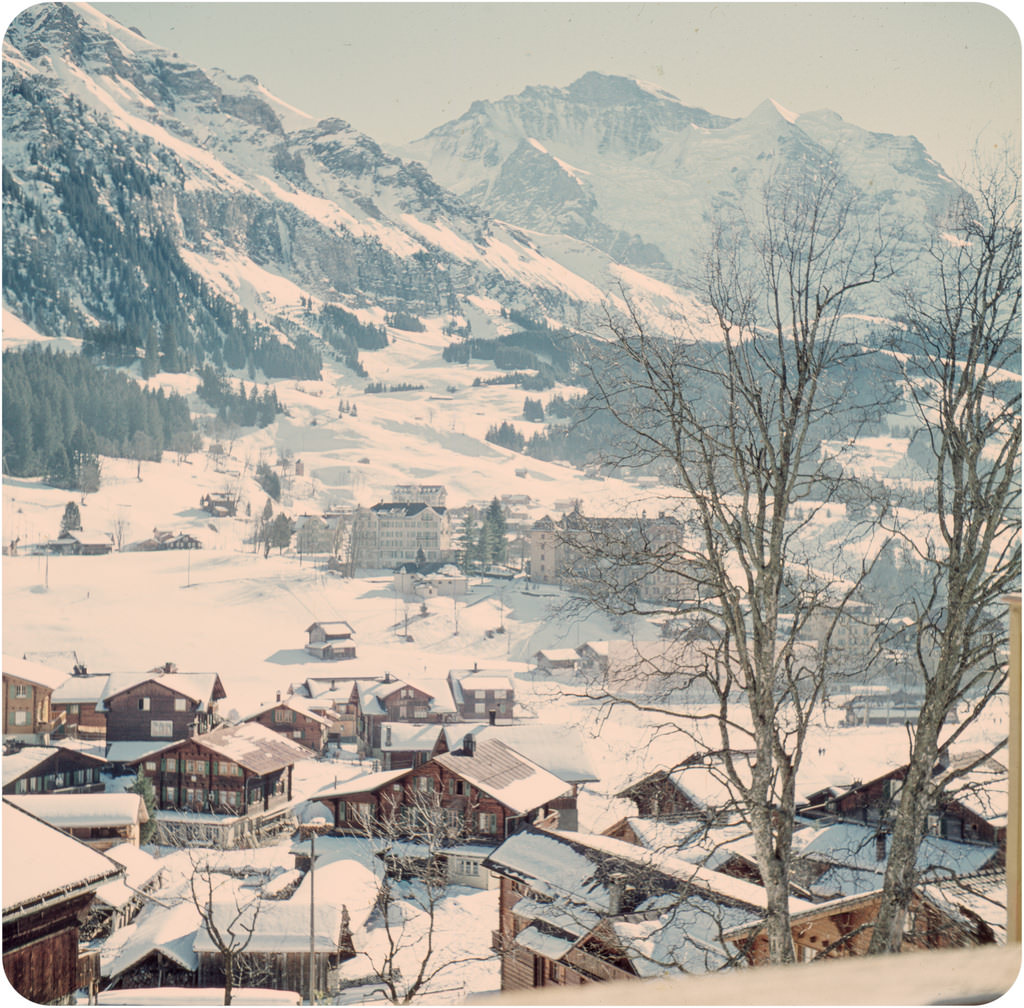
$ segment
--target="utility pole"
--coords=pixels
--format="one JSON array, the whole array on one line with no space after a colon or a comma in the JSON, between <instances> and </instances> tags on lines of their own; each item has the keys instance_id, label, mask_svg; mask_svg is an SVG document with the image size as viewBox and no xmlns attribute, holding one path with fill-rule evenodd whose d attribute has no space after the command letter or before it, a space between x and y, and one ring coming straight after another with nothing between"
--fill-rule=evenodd
<instances>
[{"instance_id":1,"label":"utility pole","mask_svg":"<svg viewBox=\"0 0 1024 1008\"><path fill-rule=\"evenodd\" d=\"M316 834L315 830L310 833L311 846L309 875L310 881L310 937L309 960L308 999L310 1005L314 1005L315 987L315 916L314 912L315 906L314 888L315 870L315 842Z\"/></svg>"}]
</instances>

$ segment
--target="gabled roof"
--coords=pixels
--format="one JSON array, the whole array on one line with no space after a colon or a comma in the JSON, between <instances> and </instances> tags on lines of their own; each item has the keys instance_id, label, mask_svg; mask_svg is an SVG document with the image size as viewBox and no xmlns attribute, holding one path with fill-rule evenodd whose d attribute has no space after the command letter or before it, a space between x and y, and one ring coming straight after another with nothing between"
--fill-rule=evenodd
<instances>
[{"instance_id":1,"label":"gabled roof","mask_svg":"<svg viewBox=\"0 0 1024 1008\"><path fill-rule=\"evenodd\" d=\"M116 933L120 943L109 941L101 950L101 974L107 977L116 977L137 964L154 952L158 952L191 973L198 968L198 957L192 947L200 921L199 913L191 899L184 899L168 907L155 904L145 908L134 922Z\"/></svg>"},{"instance_id":2,"label":"gabled roof","mask_svg":"<svg viewBox=\"0 0 1024 1008\"><path fill-rule=\"evenodd\" d=\"M149 816L141 795L129 792L112 792L114 793L15 795L8 796L12 804L59 829L127 826L149 821Z\"/></svg>"},{"instance_id":3,"label":"gabled roof","mask_svg":"<svg viewBox=\"0 0 1024 1008\"><path fill-rule=\"evenodd\" d=\"M887 859L877 857L877 828L849 822L838 822L820 829L799 854L800 858L818 860L846 869L878 873L880 879ZM998 847L973 843L961 843L925 834L920 844L916 865L918 872L926 877L931 873L960 874L978 871L987 866L998 854Z\"/></svg>"},{"instance_id":4,"label":"gabled roof","mask_svg":"<svg viewBox=\"0 0 1024 1008\"><path fill-rule=\"evenodd\" d=\"M13 804L5 797L2 817L3 847L2 886L4 922L30 910L31 905L44 898L63 895L69 898L80 892L88 892L121 874L122 868L105 856Z\"/></svg>"},{"instance_id":5,"label":"gabled roof","mask_svg":"<svg viewBox=\"0 0 1024 1008\"><path fill-rule=\"evenodd\" d=\"M114 697L149 682L153 682L198 703L200 711L206 710L208 704L227 696L217 673L194 673L162 672L159 668L147 672L111 673L97 705L97 710L105 710L107 702Z\"/></svg>"},{"instance_id":6,"label":"gabled roof","mask_svg":"<svg viewBox=\"0 0 1024 1008\"><path fill-rule=\"evenodd\" d=\"M568 783L585 783L599 780L588 757L581 733L574 726L537 723L493 725L475 722L467 724L451 724L443 726L447 748L452 751L461 747L466 735L472 735L476 740L497 739L516 752Z\"/></svg>"},{"instance_id":7,"label":"gabled roof","mask_svg":"<svg viewBox=\"0 0 1024 1008\"><path fill-rule=\"evenodd\" d=\"M381 727L381 750L396 752L432 752L443 729L439 724L413 724L401 722L382 722Z\"/></svg>"},{"instance_id":8,"label":"gabled roof","mask_svg":"<svg viewBox=\"0 0 1024 1008\"><path fill-rule=\"evenodd\" d=\"M345 620L319 620L312 623L306 628L305 632L308 633L316 627L320 627L329 637L333 635L339 636L346 635L354 635L355 632L352 626Z\"/></svg>"},{"instance_id":9,"label":"gabled roof","mask_svg":"<svg viewBox=\"0 0 1024 1008\"><path fill-rule=\"evenodd\" d=\"M310 709L310 699L299 697L294 694L289 694L277 700L263 702L257 709L239 718L239 722L246 722L258 718L261 714L280 708L291 710L323 725L327 725L330 723L327 719Z\"/></svg>"},{"instance_id":10,"label":"gabled roof","mask_svg":"<svg viewBox=\"0 0 1024 1008\"><path fill-rule=\"evenodd\" d=\"M71 675L54 690L50 702L59 704L74 703L97 703L107 686L109 677L106 673L93 675Z\"/></svg>"},{"instance_id":11,"label":"gabled roof","mask_svg":"<svg viewBox=\"0 0 1024 1008\"><path fill-rule=\"evenodd\" d=\"M977 934L980 929L979 924L989 929L997 942L1006 942L1008 892L1005 868L969 875L965 875L926 884L920 887L919 894L967 932Z\"/></svg>"},{"instance_id":12,"label":"gabled roof","mask_svg":"<svg viewBox=\"0 0 1024 1008\"><path fill-rule=\"evenodd\" d=\"M300 760L312 759L315 755L312 751L289 738L256 722L246 722L239 725L227 725L185 740L180 740L164 747L165 751L190 743L194 743L261 776L284 768Z\"/></svg>"},{"instance_id":13,"label":"gabled roof","mask_svg":"<svg viewBox=\"0 0 1024 1008\"><path fill-rule=\"evenodd\" d=\"M8 755L4 755L2 761L2 782L4 786L27 774L50 758L64 751L64 747L57 746L45 747L28 746ZM97 766L105 765L105 760L93 754L69 750L73 754L72 759L80 757L83 762L91 761Z\"/></svg>"},{"instance_id":14,"label":"gabled roof","mask_svg":"<svg viewBox=\"0 0 1024 1008\"><path fill-rule=\"evenodd\" d=\"M107 857L119 864L125 869L124 877L103 884L96 891L96 902L116 909L125 905L136 895L138 891L153 881L162 872L162 866L159 860L148 853L130 843L122 843L108 849L104 852Z\"/></svg>"},{"instance_id":15,"label":"gabled roof","mask_svg":"<svg viewBox=\"0 0 1024 1008\"><path fill-rule=\"evenodd\" d=\"M726 781L724 768L718 768L713 764L694 763L671 769L663 768L655 771L619 791L614 797L621 798L631 798L648 787L665 782L699 809L721 809L735 806L736 802ZM743 754L735 753L733 759L740 759Z\"/></svg>"},{"instance_id":16,"label":"gabled roof","mask_svg":"<svg viewBox=\"0 0 1024 1008\"><path fill-rule=\"evenodd\" d=\"M67 673L43 664L4 654L2 668L4 678L13 677L53 690L69 677Z\"/></svg>"},{"instance_id":17,"label":"gabled roof","mask_svg":"<svg viewBox=\"0 0 1024 1008\"><path fill-rule=\"evenodd\" d=\"M484 862L485 866L527 886L531 893L515 902L511 913L529 925L516 935L515 942L556 961L603 925L615 936L611 947L630 963L637 976L652 976L671 971L701 973L720 967L732 953L722 943L721 931L759 921L766 905L763 888L610 838L568 832L539 830L528 826L506 839ZM805 901L790 899L792 913L812 906Z\"/></svg>"},{"instance_id":18,"label":"gabled roof","mask_svg":"<svg viewBox=\"0 0 1024 1008\"><path fill-rule=\"evenodd\" d=\"M324 799L341 798L356 794L360 794L373 792L408 775L412 772L412 768L408 768L361 775L344 782L327 785L321 788L308 797L310 801L319 801Z\"/></svg>"},{"instance_id":19,"label":"gabled roof","mask_svg":"<svg viewBox=\"0 0 1024 1008\"><path fill-rule=\"evenodd\" d=\"M516 752L497 739L485 739L475 744L471 755L460 752L448 752L434 756L434 761L492 797L517 814L524 814L565 794L568 789L566 782Z\"/></svg>"}]
</instances>

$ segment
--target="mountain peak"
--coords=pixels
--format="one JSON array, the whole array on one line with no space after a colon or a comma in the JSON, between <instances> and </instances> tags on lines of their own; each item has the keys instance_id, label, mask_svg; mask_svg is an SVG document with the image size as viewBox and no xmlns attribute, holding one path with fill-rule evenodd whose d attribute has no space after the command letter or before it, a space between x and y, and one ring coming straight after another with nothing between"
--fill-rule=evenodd
<instances>
[{"instance_id":1,"label":"mountain peak","mask_svg":"<svg viewBox=\"0 0 1024 1008\"><path fill-rule=\"evenodd\" d=\"M569 85L566 92L573 98L594 106L609 106L649 101L652 97L679 103L679 99L669 93L631 77L604 74L596 71L590 71Z\"/></svg>"}]
</instances>

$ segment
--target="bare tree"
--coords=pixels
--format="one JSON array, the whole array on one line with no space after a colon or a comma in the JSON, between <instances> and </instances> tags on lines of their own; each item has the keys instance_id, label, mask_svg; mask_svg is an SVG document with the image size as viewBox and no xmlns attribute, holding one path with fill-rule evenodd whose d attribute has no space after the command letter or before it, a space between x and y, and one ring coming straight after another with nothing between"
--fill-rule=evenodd
<instances>
[{"instance_id":1,"label":"bare tree","mask_svg":"<svg viewBox=\"0 0 1024 1008\"><path fill-rule=\"evenodd\" d=\"M368 962L372 976L383 988L387 1000L394 1004L407 1004L435 988L435 981L445 973L454 978L462 965L493 959L495 954L473 955L440 940L439 919L448 892L448 855L443 852L466 837L466 811L445 808L437 791L410 791L402 804L386 803L379 814L364 816L361 825L374 845L383 869L378 884L377 915L385 938L380 952L367 950L358 953Z\"/></svg>"},{"instance_id":2,"label":"bare tree","mask_svg":"<svg viewBox=\"0 0 1024 1008\"><path fill-rule=\"evenodd\" d=\"M230 873L211 859L214 851L200 850L189 854L192 869L188 881L188 895L196 909L207 935L220 955L224 979L224 1005L232 1004L232 990L251 970L243 955L255 932L261 905L261 890L241 887L236 873Z\"/></svg>"},{"instance_id":3,"label":"bare tree","mask_svg":"<svg viewBox=\"0 0 1024 1008\"><path fill-rule=\"evenodd\" d=\"M894 818L882 901L870 947L871 954L900 950L904 921L916 881L915 858L930 815L941 796L988 755L940 774L934 768L1005 684L1007 672L1006 594L1020 588L1021 547L1020 476L1021 419L1020 358L1021 239L1019 170L1015 167L978 168L972 197L965 194L932 254L932 281L906 294L900 344L917 343L918 351L901 357L906 386L925 437L936 514L924 543L909 525L900 529L931 574L925 590L907 602L917 633L915 664L925 694L921 714L912 730L909 765ZM966 705L968 713L954 730L942 731L951 712Z\"/></svg>"},{"instance_id":4,"label":"bare tree","mask_svg":"<svg viewBox=\"0 0 1024 1008\"><path fill-rule=\"evenodd\" d=\"M868 225L854 194L829 164L771 180L764 190L759 221L740 216L718 224L706 256L701 295L711 314L704 327L671 339L658 335L628 303L624 317L608 316L590 374L594 407L612 414L626 438L617 465L643 467L679 489L658 503L669 510L656 521L640 514L620 537L583 519L567 537L586 567L580 573L604 608L622 615L668 613L687 636L673 654L651 661L646 684L661 677L670 690L700 690L713 702L709 714L689 715L679 692L639 698L608 693L682 728L696 746L719 751L721 768L753 833L759 870L767 895L766 931L773 963L794 960L788 908L795 788L808 728L816 720L830 672L834 632L879 549L874 511L831 532L826 517L852 483L842 470L842 451L878 405L857 391L872 360L849 329L849 318L865 303L861 296L893 276L892 253L897 236ZM827 438L840 445L830 458L822 448ZM817 647L801 642L814 626ZM676 531L658 528L671 518Z\"/></svg>"}]
</instances>

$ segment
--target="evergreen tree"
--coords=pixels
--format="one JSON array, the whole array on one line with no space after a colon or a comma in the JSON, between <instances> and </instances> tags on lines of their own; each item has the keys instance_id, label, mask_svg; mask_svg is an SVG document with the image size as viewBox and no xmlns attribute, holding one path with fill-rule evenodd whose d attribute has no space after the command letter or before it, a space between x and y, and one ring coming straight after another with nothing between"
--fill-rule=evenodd
<instances>
[{"instance_id":1,"label":"evergreen tree","mask_svg":"<svg viewBox=\"0 0 1024 1008\"><path fill-rule=\"evenodd\" d=\"M471 510L466 515L457 540L459 565L464 572L468 573L475 569L477 558L476 528L474 519Z\"/></svg>"},{"instance_id":2,"label":"evergreen tree","mask_svg":"<svg viewBox=\"0 0 1024 1008\"><path fill-rule=\"evenodd\" d=\"M485 514L484 525L488 532L488 546L491 563L504 564L507 558L508 542L507 524L503 509L498 499L494 497Z\"/></svg>"},{"instance_id":3,"label":"evergreen tree","mask_svg":"<svg viewBox=\"0 0 1024 1008\"><path fill-rule=\"evenodd\" d=\"M60 524L59 537L63 537L69 530L82 530L82 525L80 511L78 505L73 501L69 501L66 505Z\"/></svg>"},{"instance_id":4,"label":"evergreen tree","mask_svg":"<svg viewBox=\"0 0 1024 1008\"><path fill-rule=\"evenodd\" d=\"M156 830L156 818L155 814L157 805L155 789L149 778L140 767L134 781L126 790L141 796L145 805L149 820L140 824L140 843L145 844L149 842Z\"/></svg>"}]
</instances>

